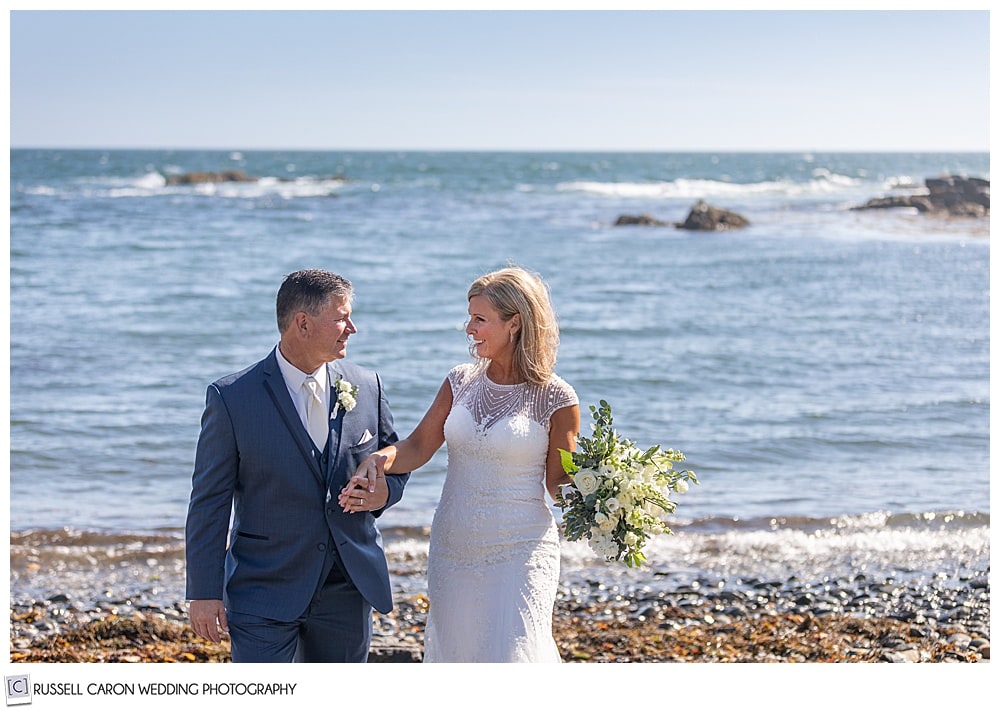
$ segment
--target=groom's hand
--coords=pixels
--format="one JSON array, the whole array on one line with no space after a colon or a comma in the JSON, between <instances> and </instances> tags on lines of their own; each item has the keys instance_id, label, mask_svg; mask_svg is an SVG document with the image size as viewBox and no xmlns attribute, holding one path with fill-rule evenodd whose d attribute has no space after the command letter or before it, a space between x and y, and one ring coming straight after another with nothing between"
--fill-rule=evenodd
<instances>
[{"instance_id":1,"label":"groom's hand","mask_svg":"<svg viewBox=\"0 0 1000 710\"><path fill-rule=\"evenodd\" d=\"M219 643L221 639L219 628L224 632L229 631L224 605L221 600L191 600L189 607L189 617L192 629L199 635L215 643Z\"/></svg>"},{"instance_id":2,"label":"groom's hand","mask_svg":"<svg viewBox=\"0 0 1000 710\"><path fill-rule=\"evenodd\" d=\"M358 467L355 474L341 491L337 501L346 512L370 511L381 509L387 502L389 494L388 487L385 481L384 469L387 456L374 454L365 459Z\"/></svg>"}]
</instances>

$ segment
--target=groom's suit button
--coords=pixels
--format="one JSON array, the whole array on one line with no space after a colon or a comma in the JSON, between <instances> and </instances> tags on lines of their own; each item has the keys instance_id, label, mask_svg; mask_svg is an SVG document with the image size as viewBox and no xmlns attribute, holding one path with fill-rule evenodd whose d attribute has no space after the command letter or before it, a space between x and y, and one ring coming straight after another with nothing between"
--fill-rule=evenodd
<instances>
[{"instance_id":1,"label":"groom's suit button","mask_svg":"<svg viewBox=\"0 0 1000 710\"><path fill-rule=\"evenodd\" d=\"M325 543L320 543L317 545L317 549L321 551L325 551L327 547Z\"/></svg>"}]
</instances>

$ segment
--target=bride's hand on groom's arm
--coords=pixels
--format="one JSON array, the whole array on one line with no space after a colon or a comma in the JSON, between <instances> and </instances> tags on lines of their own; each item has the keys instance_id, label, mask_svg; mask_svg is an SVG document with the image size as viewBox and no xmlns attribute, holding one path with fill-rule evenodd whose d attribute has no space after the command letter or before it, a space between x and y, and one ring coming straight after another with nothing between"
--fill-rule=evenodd
<instances>
[{"instance_id":1,"label":"bride's hand on groom's arm","mask_svg":"<svg viewBox=\"0 0 1000 710\"><path fill-rule=\"evenodd\" d=\"M387 457L377 453L369 456L359 465L354 475L340 493L337 501L346 512L370 511L382 508L388 500L389 491L386 483L384 470Z\"/></svg>"}]
</instances>

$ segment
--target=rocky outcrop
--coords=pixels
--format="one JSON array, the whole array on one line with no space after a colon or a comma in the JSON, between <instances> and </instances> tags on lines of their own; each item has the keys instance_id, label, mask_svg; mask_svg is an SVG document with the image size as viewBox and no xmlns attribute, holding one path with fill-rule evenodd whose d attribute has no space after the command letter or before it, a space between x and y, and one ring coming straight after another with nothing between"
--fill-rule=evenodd
<instances>
[{"instance_id":1,"label":"rocky outcrop","mask_svg":"<svg viewBox=\"0 0 1000 710\"><path fill-rule=\"evenodd\" d=\"M684 222L677 223L660 220L645 213L637 215L624 214L619 216L615 222L615 226L671 226L681 229L704 231L716 231L738 229L748 226L749 222L746 218L736 213L711 206L700 199L691 209Z\"/></svg>"},{"instance_id":2,"label":"rocky outcrop","mask_svg":"<svg viewBox=\"0 0 1000 710\"><path fill-rule=\"evenodd\" d=\"M685 221L676 226L681 229L704 231L716 231L740 229L749 225L749 221L744 217L736 213L711 206L700 199L691 209Z\"/></svg>"},{"instance_id":3,"label":"rocky outcrop","mask_svg":"<svg viewBox=\"0 0 1000 710\"><path fill-rule=\"evenodd\" d=\"M193 172L172 176L166 177L166 185L188 185L209 183L232 182L256 182L258 178L246 175L243 171L229 170L220 172Z\"/></svg>"},{"instance_id":4,"label":"rocky outcrop","mask_svg":"<svg viewBox=\"0 0 1000 710\"><path fill-rule=\"evenodd\" d=\"M615 223L615 226L676 226L671 222L667 222L654 218L646 213L638 215L630 215L624 214L619 216Z\"/></svg>"},{"instance_id":5,"label":"rocky outcrop","mask_svg":"<svg viewBox=\"0 0 1000 710\"><path fill-rule=\"evenodd\" d=\"M235 170L220 171L192 172L166 177L165 185L179 185L183 186L213 183L255 183L260 181L259 177L246 175L243 171ZM340 175L321 178L304 178L308 180L331 181L346 183L348 179ZM296 182L300 178L275 178L280 183Z\"/></svg>"},{"instance_id":6,"label":"rocky outcrop","mask_svg":"<svg viewBox=\"0 0 1000 710\"><path fill-rule=\"evenodd\" d=\"M874 198L864 204L851 208L855 210L898 208L915 208L919 213L953 217L988 217L990 210L990 182L984 179L953 176L946 176L939 178L929 178L925 180L926 191L908 195L898 195Z\"/></svg>"}]
</instances>

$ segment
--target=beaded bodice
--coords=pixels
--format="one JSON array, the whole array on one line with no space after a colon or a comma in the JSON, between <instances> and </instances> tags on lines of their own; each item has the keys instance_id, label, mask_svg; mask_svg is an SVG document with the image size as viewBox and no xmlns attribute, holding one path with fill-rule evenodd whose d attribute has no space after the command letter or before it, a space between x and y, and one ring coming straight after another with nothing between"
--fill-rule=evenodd
<instances>
[{"instance_id":1,"label":"beaded bodice","mask_svg":"<svg viewBox=\"0 0 1000 710\"><path fill-rule=\"evenodd\" d=\"M453 407L460 405L467 408L481 433L491 429L495 423L508 417L526 418L539 424L548 432L551 414L560 408L579 403L573 387L554 374L549 382L541 386L529 383L506 385L494 383L486 374L487 360L473 364L463 364L453 369L448 376L453 391Z\"/></svg>"}]
</instances>

